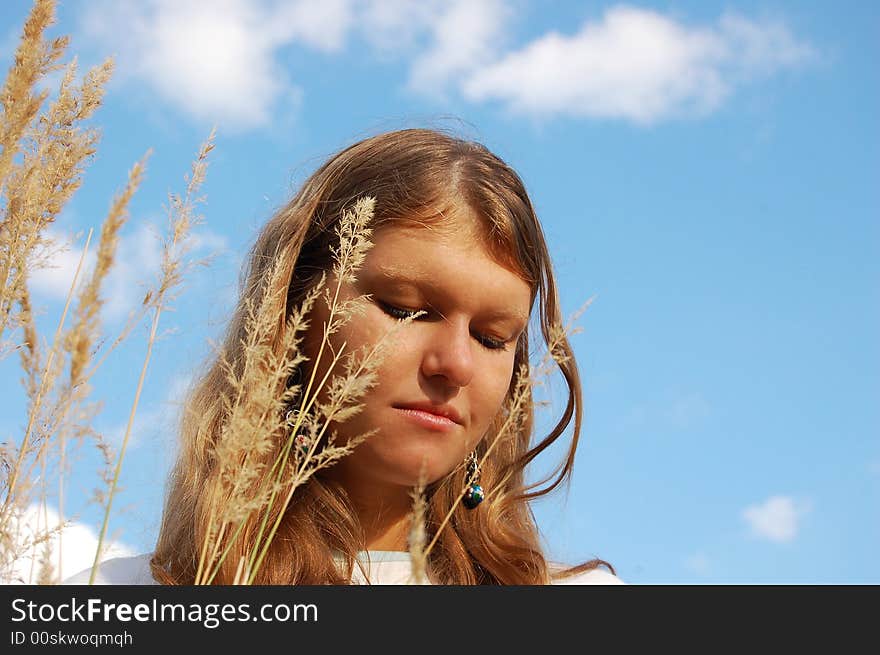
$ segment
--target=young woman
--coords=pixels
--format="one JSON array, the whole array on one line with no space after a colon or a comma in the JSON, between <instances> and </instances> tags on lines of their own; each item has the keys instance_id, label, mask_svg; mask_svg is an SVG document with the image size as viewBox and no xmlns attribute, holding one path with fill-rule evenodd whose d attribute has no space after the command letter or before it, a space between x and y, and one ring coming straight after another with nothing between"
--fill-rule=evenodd
<instances>
[{"instance_id":1,"label":"young woman","mask_svg":"<svg viewBox=\"0 0 880 655\"><path fill-rule=\"evenodd\" d=\"M533 410L529 395L520 420L499 439L509 401L530 361L529 318L536 314L546 344L562 321L552 266L540 224L519 175L482 145L428 129L408 129L373 136L344 149L320 167L262 230L251 253L242 294L222 351L225 362L241 362L246 356L249 308L260 304L268 279L281 286L270 346L280 349L290 315L324 274L331 290L341 281L332 274L337 227L344 213L359 198L374 197L369 248L357 273L340 284L339 302L367 296L361 312L328 337L330 352L371 346L397 324L392 346L376 371L376 384L363 397L361 411L331 426L339 444L373 430L345 456L316 472L294 490L278 521L278 530L253 581L259 584L403 583L413 579L410 563L414 486L424 484L423 529L431 548L422 564L425 581L436 584L620 584L611 566L598 558L568 569L546 561L528 502L552 491L570 477L581 427L582 395L578 370L567 339L558 340L555 359L568 386L568 402L558 423L547 436L533 435ZM228 372L218 356L188 398L181 427L182 449L170 484L156 551L150 555L104 563L97 582L192 584L196 580L213 504L206 496L218 470L211 452L230 412ZM295 369L290 381L301 394L305 380L324 380L331 358L319 358L324 326L330 317L329 295L314 302L301 348L306 358ZM566 457L543 489L525 485L524 468L571 426L572 437ZM239 574L247 537L234 546L211 582L228 584ZM242 534L254 535L258 527L249 523ZM261 456L272 462L280 446ZM71 581L86 582L87 573Z\"/></svg>"}]
</instances>

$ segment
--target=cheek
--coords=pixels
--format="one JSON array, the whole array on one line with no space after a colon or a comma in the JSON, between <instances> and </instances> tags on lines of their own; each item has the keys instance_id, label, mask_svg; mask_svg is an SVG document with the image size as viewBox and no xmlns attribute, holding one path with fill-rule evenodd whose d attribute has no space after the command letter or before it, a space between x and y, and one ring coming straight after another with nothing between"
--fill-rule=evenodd
<instances>
[{"instance_id":1,"label":"cheek","mask_svg":"<svg viewBox=\"0 0 880 655\"><path fill-rule=\"evenodd\" d=\"M510 361L501 364L495 363L484 367L484 375L480 389L473 394L474 410L478 412L481 436L501 409L509 390L513 366L511 357Z\"/></svg>"},{"instance_id":2,"label":"cheek","mask_svg":"<svg viewBox=\"0 0 880 655\"><path fill-rule=\"evenodd\" d=\"M368 308L365 314L355 314L346 322L338 327L328 338L328 343L324 345L319 364L315 384L321 380L329 369L336 355L340 356L324 388L325 391L334 377L345 375L346 363L351 356L355 356L357 362L362 362L369 347L378 342L383 333L377 319ZM325 303L322 308L313 312L308 330L305 334L301 347L302 352L309 360L304 364L310 371L319 353L324 335L324 327L330 316ZM387 360L393 357L394 346L388 350ZM334 320L339 321L338 315Z\"/></svg>"}]
</instances>

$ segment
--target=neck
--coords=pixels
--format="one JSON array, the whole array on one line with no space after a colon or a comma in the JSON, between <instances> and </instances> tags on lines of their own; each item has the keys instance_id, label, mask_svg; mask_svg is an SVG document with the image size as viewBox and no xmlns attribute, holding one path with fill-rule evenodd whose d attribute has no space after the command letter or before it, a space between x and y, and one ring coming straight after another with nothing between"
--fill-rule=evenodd
<instances>
[{"instance_id":1,"label":"neck","mask_svg":"<svg viewBox=\"0 0 880 655\"><path fill-rule=\"evenodd\" d=\"M400 494L378 498L374 496L362 495L356 496L355 506L365 537L365 546L367 550L406 551L408 547L408 538L411 516L411 500L404 489Z\"/></svg>"},{"instance_id":2,"label":"neck","mask_svg":"<svg viewBox=\"0 0 880 655\"><path fill-rule=\"evenodd\" d=\"M408 516L393 520L389 520L373 526L364 525L366 550L401 551L406 551L410 520Z\"/></svg>"},{"instance_id":3,"label":"neck","mask_svg":"<svg viewBox=\"0 0 880 655\"><path fill-rule=\"evenodd\" d=\"M406 487L387 488L381 491L373 484L365 484L362 488L351 480L347 480L345 486L364 533L364 550L407 551L412 509L411 489Z\"/></svg>"}]
</instances>

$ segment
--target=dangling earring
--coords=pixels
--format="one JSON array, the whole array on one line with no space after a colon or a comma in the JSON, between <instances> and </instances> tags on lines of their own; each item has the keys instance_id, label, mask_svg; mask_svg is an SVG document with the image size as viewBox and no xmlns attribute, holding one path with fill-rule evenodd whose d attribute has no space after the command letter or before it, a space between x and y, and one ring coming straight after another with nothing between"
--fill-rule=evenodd
<instances>
[{"instance_id":1,"label":"dangling earring","mask_svg":"<svg viewBox=\"0 0 880 655\"><path fill-rule=\"evenodd\" d=\"M296 396L291 402L290 408L286 413L285 418L288 428L293 429L301 413L302 395L302 390L300 389ZM305 435L298 433L294 438L296 449L299 454L304 457L309 451L309 440ZM292 387L301 383L302 379L302 371L298 366L291 375L288 381L288 387Z\"/></svg>"},{"instance_id":2,"label":"dangling earring","mask_svg":"<svg viewBox=\"0 0 880 655\"><path fill-rule=\"evenodd\" d=\"M482 487L479 485L480 473L479 467L475 451L472 451L469 456L467 471L467 479L468 487L462 500L463 505L470 510L475 508L484 500L484 493Z\"/></svg>"}]
</instances>

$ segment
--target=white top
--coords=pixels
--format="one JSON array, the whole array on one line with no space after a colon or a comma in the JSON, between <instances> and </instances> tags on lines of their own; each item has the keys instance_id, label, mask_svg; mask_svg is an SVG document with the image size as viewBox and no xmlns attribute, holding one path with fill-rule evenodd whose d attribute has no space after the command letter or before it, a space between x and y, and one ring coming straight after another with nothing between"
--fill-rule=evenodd
<instances>
[{"instance_id":1,"label":"white top","mask_svg":"<svg viewBox=\"0 0 880 655\"><path fill-rule=\"evenodd\" d=\"M359 557L368 573L370 583L376 585L404 585L415 584L413 580L409 554L405 552L389 551L364 551ZM158 584L153 578L149 567L150 553L137 556L113 558L107 560L100 564L95 580L96 585L151 585ZM610 585L625 584L622 580L604 569L595 569L551 583L558 585ZM89 568L63 581L64 585L88 585L91 569ZM353 576L353 582L360 585L368 583L359 567L355 565ZM564 567L551 564L551 570L557 570Z\"/></svg>"}]
</instances>

